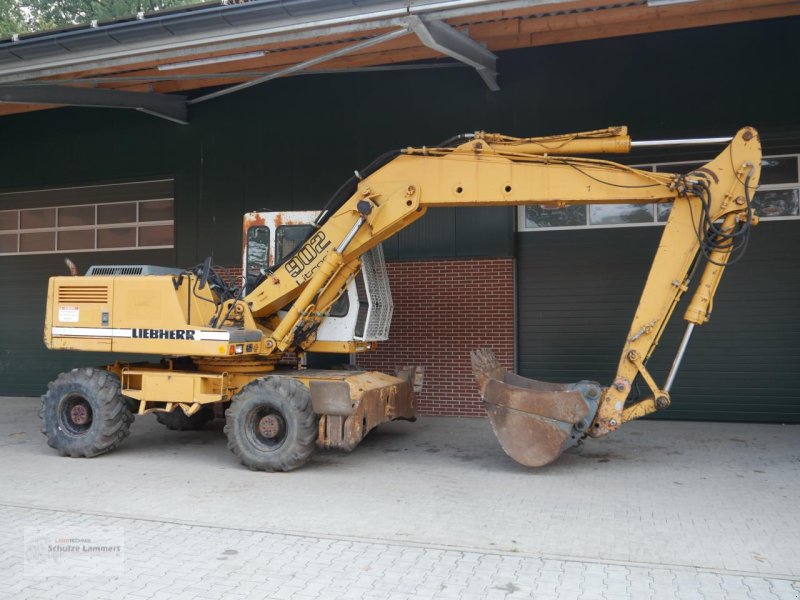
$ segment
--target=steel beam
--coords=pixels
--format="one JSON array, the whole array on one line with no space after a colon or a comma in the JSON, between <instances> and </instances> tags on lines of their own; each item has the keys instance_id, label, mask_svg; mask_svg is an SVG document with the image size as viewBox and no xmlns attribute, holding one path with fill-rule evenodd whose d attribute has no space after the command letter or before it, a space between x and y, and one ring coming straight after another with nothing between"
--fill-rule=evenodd
<instances>
[{"instance_id":1,"label":"steel beam","mask_svg":"<svg viewBox=\"0 0 800 600\"><path fill-rule=\"evenodd\" d=\"M359 50L395 39L409 34L409 29L403 28L382 35L376 36L349 46L316 57L277 71L250 81L228 87L218 91L189 100L187 104L194 104L229 94L281 77L302 71L312 66L323 63Z\"/></svg>"},{"instance_id":2,"label":"steel beam","mask_svg":"<svg viewBox=\"0 0 800 600\"><path fill-rule=\"evenodd\" d=\"M207 79L258 78L270 75L276 71L260 71L234 71L214 73L160 75L130 76L120 76L112 75L104 77L90 77L58 80L63 84L82 84L137 83L202 80ZM434 63L417 63L390 65L382 65L346 68L319 69L291 74L293 76L301 76L385 72L424 70L433 70L455 68L463 69L469 66L459 62L438 62Z\"/></svg>"},{"instance_id":3,"label":"steel beam","mask_svg":"<svg viewBox=\"0 0 800 600\"><path fill-rule=\"evenodd\" d=\"M129 108L182 124L188 123L188 114L185 96L154 93L146 93L97 88L84 88L59 85L8 85L0 87L0 103L13 103L118 108Z\"/></svg>"},{"instance_id":4,"label":"steel beam","mask_svg":"<svg viewBox=\"0 0 800 600\"><path fill-rule=\"evenodd\" d=\"M411 16L408 21L412 29L423 44L430 48L475 68L490 90L498 91L496 64L497 58L494 54L465 34L459 31L442 21L436 20L426 20L416 16Z\"/></svg>"}]
</instances>

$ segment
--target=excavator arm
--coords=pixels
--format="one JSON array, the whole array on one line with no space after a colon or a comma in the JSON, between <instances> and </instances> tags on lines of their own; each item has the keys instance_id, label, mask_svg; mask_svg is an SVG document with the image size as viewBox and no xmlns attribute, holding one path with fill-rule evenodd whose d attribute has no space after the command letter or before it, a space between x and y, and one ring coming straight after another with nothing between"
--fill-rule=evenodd
<instances>
[{"instance_id":1,"label":"excavator arm","mask_svg":"<svg viewBox=\"0 0 800 600\"><path fill-rule=\"evenodd\" d=\"M559 207L577 204L672 203L672 208L622 351L615 378L607 388L591 382L564 385L536 382L505 372L490 352L473 353L473 367L495 430L505 450L519 462L536 466L549 463L585 435L603 436L628 421L668 407L670 388L693 327L705 323L711 314L714 295L725 268L756 221L750 202L759 180L761 153L758 135L753 128L743 128L716 159L688 174L657 173L575 155L628 152L631 142L624 127L577 134L523 139L479 132L456 145L431 148L407 148L386 157L339 194L317 219L315 231L289 258L266 273L258 286L242 300L249 318L265 334L264 355L305 348L327 311L359 268L359 256L423 216L429 207L536 205ZM684 316L689 325L666 383L658 385L646 366L680 298L688 289L693 275L702 269L699 281ZM626 404L635 378L641 376L651 393L634 404ZM236 301L230 301L222 313L236 313ZM285 316L277 317L278 311L291 304Z\"/></svg>"}]
</instances>

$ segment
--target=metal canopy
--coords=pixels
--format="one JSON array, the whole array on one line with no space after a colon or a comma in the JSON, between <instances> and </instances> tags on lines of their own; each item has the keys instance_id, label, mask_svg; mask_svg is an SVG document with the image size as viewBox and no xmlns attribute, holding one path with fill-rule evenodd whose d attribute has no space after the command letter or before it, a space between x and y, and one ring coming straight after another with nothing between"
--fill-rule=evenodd
<instances>
[{"instance_id":1,"label":"metal canopy","mask_svg":"<svg viewBox=\"0 0 800 600\"><path fill-rule=\"evenodd\" d=\"M188 123L186 99L184 96L154 93L141 93L109 89L72 87L61 85L35 85L24 85L0 86L0 102L11 103L82 106L114 108L129 108L182 124Z\"/></svg>"},{"instance_id":2,"label":"metal canopy","mask_svg":"<svg viewBox=\"0 0 800 600\"><path fill-rule=\"evenodd\" d=\"M427 15L433 18L447 18L524 8L545 7L555 4L574 4L577 0L436 0L417 2L405 0L255 0L242 4L207 5L148 14L139 19L123 19L95 26L80 26L58 31L24 35L17 41L0 39L0 82L64 74L85 68L118 67L144 60L171 60L194 55L199 44L211 52L235 50L275 41L311 40L332 34L347 35L406 25L405 19L412 15Z\"/></svg>"},{"instance_id":3,"label":"metal canopy","mask_svg":"<svg viewBox=\"0 0 800 600\"><path fill-rule=\"evenodd\" d=\"M417 66L454 65L445 56L477 70L489 88L497 91L497 51L612 37L800 15L800 0L710 0L654 6L655 0L407 0L253 0L243 3L223 2L167 10L109 22L24 35L0 42L0 116L64 105L132 108L179 122L186 122L186 94L211 87L222 88L211 93L194 92L193 105L284 76Z\"/></svg>"},{"instance_id":4,"label":"metal canopy","mask_svg":"<svg viewBox=\"0 0 800 600\"><path fill-rule=\"evenodd\" d=\"M407 35L409 31L406 27L389 33L371 38L366 40L314 58L241 84L236 85L190 100L189 105L209 100L245 89L283 76L302 71L308 68L357 51Z\"/></svg>"},{"instance_id":5,"label":"metal canopy","mask_svg":"<svg viewBox=\"0 0 800 600\"><path fill-rule=\"evenodd\" d=\"M44 84L0 86L0 102L14 103L131 108L182 124L188 123L188 106L221 97L281 77L300 72L317 65L376 45L397 39L413 31L425 45L476 69L491 90L499 90L497 83L496 56L467 36L441 21L426 22L417 17L408 17L406 26L359 42L236 85L188 100L183 96L165 94L133 92L98 88L87 88Z\"/></svg>"}]
</instances>

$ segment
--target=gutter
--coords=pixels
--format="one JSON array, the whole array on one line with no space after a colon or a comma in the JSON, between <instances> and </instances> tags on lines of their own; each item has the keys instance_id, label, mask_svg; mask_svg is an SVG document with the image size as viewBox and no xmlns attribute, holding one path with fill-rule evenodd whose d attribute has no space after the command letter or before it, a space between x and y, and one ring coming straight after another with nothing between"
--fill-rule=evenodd
<instances>
[{"instance_id":1,"label":"gutter","mask_svg":"<svg viewBox=\"0 0 800 600\"><path fill-rule=\"evenodd\" d=\"M447 0L400 6L366 12L351 9L334 11L328 10L305 21L291 15L292 6L305 4L304 0L285 0L281 2L254 2L250 4L225 6L179 14L161 15L141 20L107 24L90 30L67 31L0 45L0 52L8 51L24 63L17 66L0 66L0 83L5 83L61 75L78 71L126 66L143 62L179 59L202 52L213 52L233 50L266 44L306 40L331 35L358 34L379 29L406 26L409 17L416 16L439 20L493 12L558 4L563 4L565 0ZM272 20L286 23L255 27L236 26L201 35L177 35L169 28L196 20L207 19L214 13L227 23L226 16L233 16L233 11L253 10L272 6L284 8L284 17ZM149 43L122 43L113 37L124 29L140 28L144 23L160 26L171 39ZM116 45L112 50L95 49L72 53L63 45L80 35L87 38L103 36ZM50 41L54 46L54 51L33 59L20 58L13 51Z\"/></svg>"}]
</instances>

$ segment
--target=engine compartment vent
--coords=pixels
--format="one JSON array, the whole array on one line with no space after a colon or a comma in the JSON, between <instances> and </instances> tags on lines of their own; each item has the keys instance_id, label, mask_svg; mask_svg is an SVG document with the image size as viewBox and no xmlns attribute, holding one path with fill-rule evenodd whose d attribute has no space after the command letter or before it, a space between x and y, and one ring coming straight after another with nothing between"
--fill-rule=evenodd
<instances>
[{"instance_id":1,"label":"engine compartment vent","mask_svg":"<svg viewBox=\"0 0 800 600\"><path fill-rule=\"evenodd\" d=\"M85 276L115 276L124 275L128 276L145 275L176 275L182 273L184 270L173 268L148 265L92 265L87 272Z\"/></svg>"},{"instance_id":2,"label":"engine compartment vent","mask_svg":"<svg viewBox=\"0 0 800 600\"><path fill-rule=\"evenodd\" d=\"M57 296L59 304L104 304L108 302L108 286L101 286L76 285L74 286L59 286Z\"/></svg>"}]
</instances>

